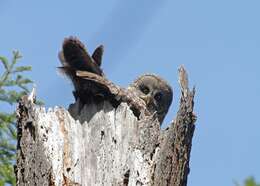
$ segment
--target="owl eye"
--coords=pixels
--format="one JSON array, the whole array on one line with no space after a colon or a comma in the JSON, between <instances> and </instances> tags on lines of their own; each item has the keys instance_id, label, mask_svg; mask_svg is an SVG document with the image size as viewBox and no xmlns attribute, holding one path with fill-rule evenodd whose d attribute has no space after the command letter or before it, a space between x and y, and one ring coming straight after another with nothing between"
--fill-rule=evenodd
<instances>
[{"instance_id":1,"label":"owl eye","mask_svg":"<svg viewBox=\"0 0 260 186\"><path fill-rule=\"evenodd\" d=\"M162 97L162 93L160 92L159 92L155 94L154 98L157 102L160 101L161 101Z\"/></svg>"},{"instance_id":2,"label":"owl eye","mask_svg":"<svg viewBox=\"0 0 260 186\"><path fill-rule=\"evenodd\" d=\"M148 94L149 92L149 88L147 86L144 86L140 87L140 89L144 94Z\"/></svg>"}]
</instances>

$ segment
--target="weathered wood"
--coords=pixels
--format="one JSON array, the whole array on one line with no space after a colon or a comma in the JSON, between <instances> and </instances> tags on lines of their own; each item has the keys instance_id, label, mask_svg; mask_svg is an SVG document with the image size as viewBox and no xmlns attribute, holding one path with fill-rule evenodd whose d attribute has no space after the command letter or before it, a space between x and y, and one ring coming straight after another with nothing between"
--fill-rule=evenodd
<instances>
[{"instance_id":1,"label":"weathered wood","mask_svg":"<svg viewBox=\"0 0 260 186\"><path fill-rule=\"evenodd\" d=\"M91 103L82 107L79 102L71 105L68 110L58 107L46 111L43 107L37 106L33 103L32 96L23 98L18 105L17 114L18 120L17 124L18 130L17 160L16 171L17 185L80 185L84 186L101 185L166 185L183 186L187 184L187 178L189 171L189 160L195 119L193 113L193 103L194 91L189 91L188 87L181 80L182 93L179 110L176 118L172 124L166 130L160 130L160 125L155 117L144 114L138 119L126 103L122 102L116 109L107 101L97 104Z\"/></svg>"},{"instance_id":2,"label":"weathered wood","mask_svg":"<svg viewBox=\"0 0 260 186\"><path fill-rule=\"evenodd\" d=\"M161 137L160 149L157 157L156 158L155 178L154 185L162 185L187 186L187 178L190 170L189 166L189 162L193 135L195 127L196 116L194 115L193 110L194 103L193 101L195 93L195 88L191 91L189 90L188 85L188 78L186 72L182 66L179 70L179 81L181 88L181 96L179 108L176 119L172 123L168 128L162 131L160 135ZM167 179L161 179L162 176Z\"/></svg>"}]
</instances>

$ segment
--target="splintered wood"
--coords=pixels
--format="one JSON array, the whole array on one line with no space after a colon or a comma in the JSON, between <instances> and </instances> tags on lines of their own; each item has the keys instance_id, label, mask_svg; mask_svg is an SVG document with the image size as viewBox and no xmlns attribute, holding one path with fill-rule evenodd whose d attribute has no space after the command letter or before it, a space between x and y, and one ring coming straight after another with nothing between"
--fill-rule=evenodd
<instances>
[{"instance_id":1,"label":"splintered wood","mask_svg":"<svg viewBox=\"0 0 260 186\"><path fill-rule=\"evenodd\" d=\"M89 186L100 185L109 186L126 185L133 186L137 185L148 186L166 185L183 186L187 185L187 178L189 171L189 162L193 132L195 127L195 116L193 113L193 101L195 90L190 91L187 84L187 74L182 66L180 72L182 77L181 86L182 95L181 96L179 110L176 119L171 123L167 129L162 130L158 121L154 116L141 115L138 119L124 101L115 108L107 101L102 102L97 104L91 103L82 107L79 102L72 104L68 110L58 107L47 111L43 108L34 104L34 95L21 99L17 109L17 121L18 134L17 157L16 173L17 185L56 185L76 185Z\"/></svg>"}]
</instances>

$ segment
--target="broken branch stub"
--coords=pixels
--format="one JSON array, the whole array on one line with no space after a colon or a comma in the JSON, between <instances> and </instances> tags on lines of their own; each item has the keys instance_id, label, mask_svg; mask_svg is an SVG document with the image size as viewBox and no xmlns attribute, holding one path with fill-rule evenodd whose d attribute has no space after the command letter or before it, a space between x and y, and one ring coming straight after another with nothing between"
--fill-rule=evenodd
<instances>
[{"instance_id":1,"label":"broken branch stub","mask_svg":"<svg viewBox=\"0 0 260 186\"><path fill-rule=\"evenodd\" d=\"M25 97L20 100L17 110L17 120L18 136L16 173L17 185L80 185L84 186L101 185L166 185L183 186L187 184L187 178L189 171L189 161L195 118L193 114L193 100L195 91L190 91L186 85L182 89L179 110L176 118L166 130L160 130L160 125L153 115L143 115L138 119L130 108L125 102L121 102L115 109L108 101L97 103L92 103L82 106L79 101L73 104L69 108L69 112L65 109L56 107L47 111L42 107L35 105L32 100Z\"/></svg>"}]
</instances>

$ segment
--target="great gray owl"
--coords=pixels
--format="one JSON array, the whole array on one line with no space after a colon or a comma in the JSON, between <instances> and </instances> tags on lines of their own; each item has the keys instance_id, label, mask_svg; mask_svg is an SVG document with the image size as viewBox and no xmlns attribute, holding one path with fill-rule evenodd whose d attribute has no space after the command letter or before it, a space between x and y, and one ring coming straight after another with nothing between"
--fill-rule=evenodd
<instances>
[{"instance_id":1,"label":"great gray owl","mask_svg":"<svg viewBox=\"0 0 260 186\"><path fill-rule=\"evenodd\" d=\"M164 80L156 75L150 74L143 75L138 78L126 89L120 88L105 78L103 71L100 67L103 53L103 45L99 46L94 52L91 57L82 43L76 37L69 37L64 40L62 51L58 54L62 65L60 68L72 81L75 87L74 96L76 100L80 100L84 104L88 103L91 100L109 100L115 108L121 102L127 102L130 107L137 116L141 107L145 107L148 112L157 116L159 122L162 124L164 118L167 113L172 101L173 94L170 85Z\"/></svg>"},{"instance_id":2,"label":"great gray owl","mask_svg":"<svg viewBox=\"0 0 260 186\"><path fill-rule=\"evenodd\" d=\"M169 86L167 82L158 76L153 74L145 74L136 79L133 84L129 86L128 90L131 91L135 91L137 96L143 100L145 101L147 109L152 113L156 113L158 117L159 122L162 123L163 120L168 111L169 108L171 104L173 95L171 87Z\"/></svg>"}]
</instances>

